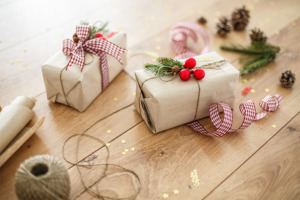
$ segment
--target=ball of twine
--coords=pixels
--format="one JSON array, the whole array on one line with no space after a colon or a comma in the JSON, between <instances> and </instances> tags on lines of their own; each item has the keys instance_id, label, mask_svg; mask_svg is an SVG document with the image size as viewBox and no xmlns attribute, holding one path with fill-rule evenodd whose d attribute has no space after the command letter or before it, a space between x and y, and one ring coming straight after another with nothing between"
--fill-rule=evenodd
<instances>
[{"instance_id":1,"label":"ball of twine","mask_svg":"<svg viewBox=\"0 0 300 200\"><path fill-rule=\"evenodd\" d=\"M19 200L35 200L39 199L47 200L60 199L64 200L69 199L70 191L70 183L69 176L66 169L61 161L54 157L49 155L39 155L26 160L26 161L21 164L17 171L15 179L15 189Z\"/></svg>"}]
</instances>

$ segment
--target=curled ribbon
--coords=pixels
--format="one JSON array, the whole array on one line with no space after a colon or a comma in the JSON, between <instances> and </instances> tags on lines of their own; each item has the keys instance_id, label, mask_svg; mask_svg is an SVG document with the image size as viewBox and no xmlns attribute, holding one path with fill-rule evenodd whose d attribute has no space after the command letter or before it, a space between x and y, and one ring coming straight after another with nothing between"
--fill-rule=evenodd
<instances>
[{"instance_id":1,"label":"curled ribbon","mask_svg":"<svg viewBox=\"0 0 300 200\"><path fill-rule=\"evenodd\" d=\"M120 54L126 52L126 50L102 38L97 38L88 40L90 33L91 27L86 25L80 25L76 27L76 33L79 39L78 43L73 42L72 40L68 39L63 40L63 47L62 52L67 56L72 55L66 67L66 71L71 64L79 64L81 72L84 68L85 58L85 50L100 57L100 69L102 77L102 89L105 89L109 84L109 73L106 54L110 55L117 59L122 65L123 63L120 57Z\"/></svg>"},{"instance_id":2,"label":"curled ribbon","mask_svg":"<svg viewBox=\"0 0 300 200\"><path fill-rule=\"evenodd\" d=\"M200 54L202 54L207 53L209 50L209 45L210 43L209 36L205 30L199 25L195 23L189 22L180 22L172 27L170 33L170 43L171 47L177 56L176 55L175 59L181 59L191 57L195 57L193 56L199 55L199 53L194 52L194 50L188 47L187 46L187 41L188 37L192 38L195 44L194 47L197 45L198 39L197 33L199 33L202 37L204 41L204 47L201 52Z\"/></svg>"},{"instance_id":3,"label":"curled ribbon","mask_svg":"<svg viewBox=\"0 0 300 200\"><path fill-rule=\"evenodd\" d=\"M198 121L194 121L186 124L197 132L208 136L221 137L227 133L231 133L236 131L240 129L243 129L251 125L252 122L263 118L267 115L268 112L274 112L279 106L283 99L280 95L277 94L273 96L268 95L261 101L259 105L267 112L257 113L256 110L255 105L253 101L249 100L239 106L241 112L244 116L244 119L241 125L238 129L232 129L233 118L233 114L231 109L229 105L223 102L219 103L215 103L211 105L209 109L210 117L211 121L216 128L216 130L212 132L208 132L208 131L204 129ZM219 114L218 105L223 109L224 115L222 120Z\"/></svg>"}]
</instances>

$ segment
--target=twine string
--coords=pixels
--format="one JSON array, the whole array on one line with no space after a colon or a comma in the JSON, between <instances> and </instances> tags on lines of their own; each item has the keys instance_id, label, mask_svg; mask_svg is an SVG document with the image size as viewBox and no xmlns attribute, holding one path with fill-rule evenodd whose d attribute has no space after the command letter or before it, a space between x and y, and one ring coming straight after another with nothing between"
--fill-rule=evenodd
<instances>
[{"instance_id":1,"label":"twine string","mask_svg":"<svg viewBox=\"0 0 300 200\"><path fill-rule=\"evenodd\" d=\"M117 199L115 200L135 199L139 193L141 189L141 182L139 177L135 171L131 170L123 167L119 165L108 163L109 157L110 152L108 147L106 146L105 142L98 138L90 135L84 134L98 123L122 110L123 110L133 105L133 103L132 103L119 109L102 118L99 119L79 134L75 134L67 138L68 139L64 142L62 152L63 150L63 157L65 161L72 165L76 166L78 172L82 183L84 188L83 192L86 191L93 196L99 199ZM99 187L96 186L96 192L91 189L94 186L100 183L104 178L113 174L116 173L128 173L134 176L138 183L136 191L130 196L128 197L123 197L119 198L102 195L99 190ZM106 149L107 155L104 163L98 164L90 164L89 162L89 165L79 163L79 151L80 141L82 137L86 137L96 141L97 142L103 145ZM102 173L98 179L91 184L89 185L86 184L85 178L80 169L80 167L92 167L94 166L103 166L105 167ZM66 156L65 151L65 147L68 141L74 137L78 137L77 139L75 155L75 162L70 161ZM107 172L110 166L113 166L118 168L121 170L118 172ZM77 195L74 199L75 199L80 195L83 193L81 191L81 193Z\"/></svg>"}]
</instances>

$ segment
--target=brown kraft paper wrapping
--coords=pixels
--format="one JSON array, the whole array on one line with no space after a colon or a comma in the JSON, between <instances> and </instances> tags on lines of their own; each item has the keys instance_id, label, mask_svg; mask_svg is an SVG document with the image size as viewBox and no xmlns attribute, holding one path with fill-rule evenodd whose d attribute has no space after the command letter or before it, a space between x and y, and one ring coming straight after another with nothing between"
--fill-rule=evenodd
<instances>
[{"instance_id":1,"label":"brown kraft paper wrapping","mask_svg":"<svg viewBox=\"0 0 300 200\"><path fill-rule=\"evenodd\" d=\"M168 82L164 81L157 77L151 72L146 71L142 69L135 72L137 87L135 106L138 111L152 132L157 133L196 120L209 116L209 107L212 103L219 102L226 102L233 108L236 94L237 83L239 75L239 71L228 62L224 62L219 69L204 69L206 74L204 79L199 81L192 77L187 81L183 81L178 77L173 80ZM194 57L197 61L197 67L205 64L223 60L221 56L214 52Z\"/></svg>"},{"instance_id":2,"label":"brown kraft paper wrapping","mask_svg":"<svg viewBox=\"0 0 300 200\"><path fill-rule=\"evenodd\" d=\"M85 65L83 71L80 71L80 67L75 63L66 70L64 69L67 65L71 57L72 56L65 56L61 50L42 65L42 70L48 99L52 102L68 105L76 109L82 113L102 91L102 79L100 71L99 58L98 56L87 52L85 52ZM126 52L120 55L123 62L123 65L119 63L117 59L107 54L107 58L109 70L109 78L110 82L121 72L126 64ZM126 49L126 33L117 33L117 34L108 39L111 42L121 47Z\"/></svg>"}]
</instances>

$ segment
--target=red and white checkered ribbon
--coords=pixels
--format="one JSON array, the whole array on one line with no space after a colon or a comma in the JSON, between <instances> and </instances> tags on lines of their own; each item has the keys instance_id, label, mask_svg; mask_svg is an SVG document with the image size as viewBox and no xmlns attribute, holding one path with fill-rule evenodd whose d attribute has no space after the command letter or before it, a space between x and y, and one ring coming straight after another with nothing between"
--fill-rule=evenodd
<instances>
[{"instance_id":1,"label":"red and white checkered ribbon","mask_svg":"<svg viewBox=\"0 0 300 200\"><path fill-rule=\"evenodd\" d=\"M109 41L102 38L97 38L88 40L90 33L91 27L86 25L80 25L76 27L76 33L79 40L78 44L72 41L73 40L67 39L63 40L63 52L66 56L71 55L71 59L66 67L66 70L74 64L78 64L82 72L85 62L85 50L100 57L100 69L102 77L102 89L105 89L109 84L109 71L107 62L107 58L106 54L110 55L117 59L122 65L123 63L120 57L120 54L126 52L126 50Z\"/></svg>"},{"instance_id":2,"label":"red and white checkered ribbon","mask_svg":"<svg viewBox=\"0 0 300 200\"><path fill-rule=\"evenodd\" d=\"M195 23L189 22L180 22L172 27L170 33L170 43L171 47L177 56L176 55L175 59L181 59L191 57L193 57L200 54L195 52L193 50L196 46L198 41L198 37L197 33L199 33L202 37L204 41L204 47L200 53L201 54L206 53L209 51L209 46L210 42L209 37L206 31L199 25ZM187 46L187 41L188 37L192 38L194 42L194 48L192 49L188 47Z\"/></svg>"},{"instance_id":3,"label":"red and white checkered ribbon","mask_svg":"<svg viewBox=\"0 0 300 200\"><path fill-rule=\"evenodd\" d=\"M212 132L207 132L201 125L198 121L194 121L187 124L189 126L197 132L208 136L221 137L227 133L231 133L236 131L240 129L243 129L251 125L252 122L263 118L267 115L268 112L274 112L279 106L283 99L280 95L277 94L273 96L268 95L258 104L267 112L257 113L256 110L255 105L253 101L249 100L239 106L241 112L244 116L244 119L241 125L238 129L232 129L233 118L233 114L231 109L229 105L223 102L219 103L215 103L211 105L209 109L210 117L211 121L216 128L216 130ZM223 120L221 118L219 112L218 105L222 108L224 113Z\"/></svg>"}]
</instances>

